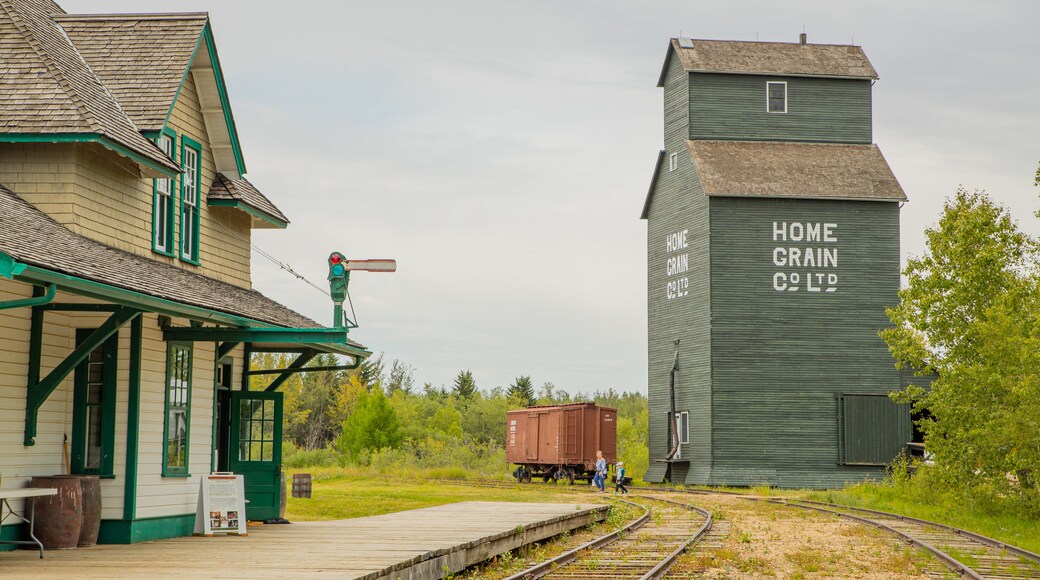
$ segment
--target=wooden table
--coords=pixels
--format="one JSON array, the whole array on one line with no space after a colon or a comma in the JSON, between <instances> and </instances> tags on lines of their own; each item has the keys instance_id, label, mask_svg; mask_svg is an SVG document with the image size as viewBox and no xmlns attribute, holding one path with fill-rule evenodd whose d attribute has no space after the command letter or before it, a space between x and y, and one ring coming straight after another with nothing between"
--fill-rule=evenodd
<instances>
[{"instance_id":1,"label":"wooden table","mask_svg":"<svg viewBox=\"0 0 1040 580\"><path fill-rule=\"evenodd\" d=\"M39 497L56 495L57 488L21 488L17 489L0 490L0 526L8 517L13 516L29 525L29 540L0 540L1 544L11 544L38 545L40 552L40 558L43 559L44 545L34 536L34 514L35 498ZM14 511L8 501L13 499L26 499L27 509L23 508L23 513L19 514ZM28 518L24 517L27 510Z\"/></svg>"}]
</instances>

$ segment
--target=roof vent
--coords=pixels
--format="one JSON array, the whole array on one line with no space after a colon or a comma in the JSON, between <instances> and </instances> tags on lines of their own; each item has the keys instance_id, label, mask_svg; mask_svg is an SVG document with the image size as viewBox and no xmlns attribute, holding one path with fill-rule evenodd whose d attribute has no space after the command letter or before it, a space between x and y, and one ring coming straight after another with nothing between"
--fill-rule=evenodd
<instances>
[{"instance_id":1,"label":"roof vent","mask_svg":"<svg viewBox=\"0 0 1040 580\"><path fill-rule=\"evenodd\" d=\"M694 49L694 44L692 38L680 37L679 36L678 40L680 48L687 49Z\"/></svg>"},{"instance_id":2,"label":"roof vent","mask_svg":"<svg viewBox=\"0 0 1040 580\"><path fill-rule=\"evenodd\" d=\"M806 45L807 43L807 35L805 32L801 33L800 32L799 41L801 45Z\"/></svg>"}]
</instances>

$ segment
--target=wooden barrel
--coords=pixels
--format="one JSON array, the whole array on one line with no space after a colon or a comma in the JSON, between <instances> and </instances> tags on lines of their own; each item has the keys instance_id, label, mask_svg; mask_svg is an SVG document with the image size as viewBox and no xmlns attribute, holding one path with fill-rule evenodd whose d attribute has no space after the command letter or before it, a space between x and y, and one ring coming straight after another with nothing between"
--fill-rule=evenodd
<instances>
[{"instance_id":1,"label":"wooden barrel","mask_svg":"<svg viewBox=\"0 0 1040 580\"><path fill-rule=\"evenodd\" d=\"M64 477L47 477L33 476L28 487L39 488L57 488L57 495L40 497L35 499L34 531L36 536L47 549L71 549L77 546L82 528L83 514L83 499L81 483L79 479Z\"/></svg>"},{"instance_id":2,"label":"wooden barrel","mask_svg":"<svg viewBox=\"0 0 1040 580\"><path fill-rule=\"evenodd\" d=\"M98 475L74 474L70 475L54 476L61 478L72 478L80 480L83 498L83 521L80 536L77 545L82 548L96 545L100 530L102 503L100 479Z\"/></svg>"},{"instance_id":3,"label":"wooden barrel","mask_svg":"<svg viewBox=\"0 0 1040 580\"><path fill-rule=\"evenodd\" d=\"M311 474L305 473L298 473L293 475L293 481L292 496L295 498L311 498Z\"/></svg>"}]
</instances>

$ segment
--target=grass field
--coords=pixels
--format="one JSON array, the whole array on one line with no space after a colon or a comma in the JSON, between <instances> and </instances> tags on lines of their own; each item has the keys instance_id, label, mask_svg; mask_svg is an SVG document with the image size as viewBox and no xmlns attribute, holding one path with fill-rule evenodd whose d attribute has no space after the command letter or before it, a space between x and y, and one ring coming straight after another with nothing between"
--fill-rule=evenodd
<instances>
[{"instance_id":1,"label":"grass field","mask_svg":"<svg viewBox=\"0 0 1040 580\"><path fill-rule=\"evenodd\" d=\"M413 473L406 477L389 477L366 475L335 468L308 470L313 479L312 497L308 499L287 498L287 518L291 521L309 521L354 518L434 506L463 501L550 502L567 502L588 501L595 496L587 486L542 484L517 485L513 488L493 488L472 486L464 479L452 478L458 483L444 483L445 474L439 470Z\"/></svg>"},{"instance_id":2,"label":"grass field","mask_svg":"<svg viewBox=\"0 0 1040 580\"><path fill-rule=\"evenodd\" d=\"M404 474L385 475L348 467L318 468L302 470L311 473L314 481L312 499L288 499L287 518L292 521L307 521L352 518L433 506L462 501L557 502L587 501L597 496L585 485L557 485L538 482L506 488L490 488L471 485L481 477L460 469L417 470ZM881 484L861 484L841 490L821 491L786 491L763 487L733 490L750 493L809 498L832 503L887 511L956 526L1000 540L1040 554L1040 521L1021 517L988 515L961 505L936 505L906 500L895 488ZM504 477L499 481L514 481Z\"/></svg>"}]
</instances>

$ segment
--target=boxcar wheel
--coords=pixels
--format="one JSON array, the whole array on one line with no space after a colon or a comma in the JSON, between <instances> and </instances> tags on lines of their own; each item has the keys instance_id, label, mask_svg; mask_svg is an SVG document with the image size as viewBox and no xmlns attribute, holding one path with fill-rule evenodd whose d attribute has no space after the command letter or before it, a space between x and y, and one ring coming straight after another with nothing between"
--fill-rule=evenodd
<instances>
[{"instance_id":1,"label":"boxcar wheel","mask_svg":"<svg viewBox=\"0 0 1040 580\"><path fill-rule=\"evenodd\" d=\"M565 468L565 475L568 481L568 485L573 485L575 480L575 475L574 470L570 468Z\"/></svg>"},{"instance_id":2,"label":"boxcar wheel","mask_svg":"<svg viewBox=\"0 0 1040 580\"><path fill-rule=\"evenodd\" d=\"M526 483L530 483L532 480L532 473L529 469L524 471L523 482Z\"/></svg>"}]
</instances>

